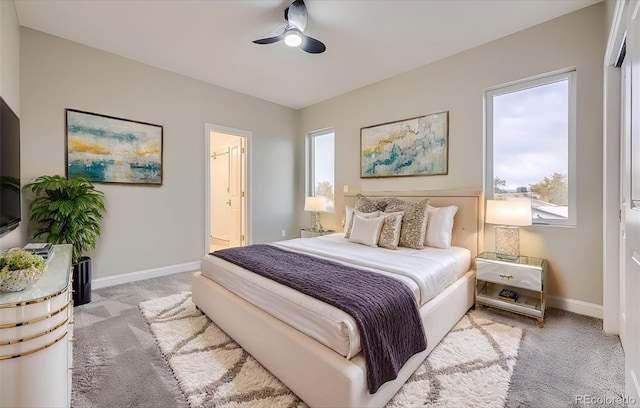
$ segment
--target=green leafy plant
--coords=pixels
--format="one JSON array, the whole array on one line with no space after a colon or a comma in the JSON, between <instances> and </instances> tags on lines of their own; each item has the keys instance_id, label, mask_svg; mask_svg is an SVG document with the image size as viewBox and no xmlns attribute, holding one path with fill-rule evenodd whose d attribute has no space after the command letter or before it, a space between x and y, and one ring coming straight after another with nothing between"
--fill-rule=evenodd
<instances>
[{"instance_id":1,"label":"green leafy plant","mask_svg":"<svg viewBox=\"0 0 640 408\"><path fill-rule=\"evenodd\" d=\"M46 265L45 261L39 256L31 252L15 248L4 251L0 259L0 276L3 276L6 272L27 269L34 267L42 272L45 269Z\"/></svg>"},{"instance_id":2,"label":"green leafy plant","mask_svg":"<svg viewBox=\"0 0 640 408\"><path fill-rule=\"evenodd\" d=\"M35 254L19 248L15 248L4 251L0 257L0 291L9 291L13 292L23 290L27 287L36 283L40 278L45 270L46 264L44 260L39 256Z\"/></svg>"},{"instance_id":3,"label":"green leafy plant","mask_svg":"<svg viewBox=\"0 0 640 408\"><path fill-rule=\"evenodd\" d=\"M53 244L72 244L73 248L72 263L77 264L83 252L89 251L94 249L101 232L100 221L105 210L104 195L101 191L97 190L89 179L82 177L65 178L60 176L45 176L38 177L23 187L23 189L31 192L36 196L30 204L31 212L30 221L37 223L37 228L33 234L33 238L42 238Z\"/></svg>"}]
</instances>

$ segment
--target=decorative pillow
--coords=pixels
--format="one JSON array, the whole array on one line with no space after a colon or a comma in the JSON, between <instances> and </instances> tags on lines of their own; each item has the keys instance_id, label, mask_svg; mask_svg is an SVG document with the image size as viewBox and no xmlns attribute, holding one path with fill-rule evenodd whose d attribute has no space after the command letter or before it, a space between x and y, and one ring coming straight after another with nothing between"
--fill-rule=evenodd
<instances>
[{"instance_id":1,"label":"decorative pillow","mask_svg":"<svg viewBox=\"0 0 640 408\"><path fill-rule=\"evenodd\" d=\"M394 204L390 205L386 208L386 212L395 212L404 211L400 236L399 246L407 247L421 250L424 246L428 215L427 211L428 203L428 199L416 202L407 202L403 204Z\"/></svg>"},{"instance_id":2,"label":"decorative pillow","mask_svg":"<svg viewBox=\"0 0 640 408\"><path fill-rule=\"evenodd\" d=\"M397 249L400 238L401 225L404 212L389 213L381 212L381 216L384 216L384 220L377 246L389 249Z\"/></svg>"},{"instance_id":3,"label":"decorative pillow","mask_svg":"<svg viewBox=\"0 0 640 408\"><path fill-rule=\"evenodd\" d=\"M345 216L343 228L343 231L346 237L348 234L348 232L352 222L353 212L354 214L354 208L350 206L347 205L345 208Z\"/></svg>"},{"instance_id":4,"label":"decorative pillow","mask_svg":"<svg viewBox=\"0 0 640 408\"><path fill-rule=\"evenodd\" d=\"M347 227L345 234L345 238L350 238L350 235L352 231L355 216L357 215L362 217L365 218L374 218L379 216L380 212L379 211L371 212L372 213L361 212L357 210L354 210L352 216L350 217L350 221Z\"/></svg>"},{"instance_id":5,"label":"decorative pillow","mask_svg":"<svg viewBox=\"0 0 640 408\"><path fill-rule=\"evenodd\" d=\"M349 240L352 242L364 244L372 247L376 247L378 242L382 226L385 220L385 217L366 218L356 214L354 216L353 226Z\"/></svg>"},{"instance_id":6,"label":"decorative pillow","mask_svg":"<svg viewBox=\"0 0 640 408\"><path fill-rule=\"evenodd\" d=\"M372 213L372 212L384 210L384 206L380 203L378 203L378 200L368 198L363 195L359 193L356 195L355 206L355 210L366 213ZM380 204L380 208L378 205Z\"/></svg>"},{"instance_id":7,"label":"decorative pillow","mask_svg":"<svg viewBox=\"0 0 640 408\"><path fill-rule=\"evenodd\" d=\"M454 221L454 217L459 207L453 205L445 207L436 207L428 206L427 210L429 215L424 244L427 246L445 249L451 247L452 232Z\"/></svg>"},{"instance_id":8,"label":"decorative pillow","mask_svg":"<svg viewBox=\"0 0 640 408\"><path fill-rule=\"evenodd\" d=\"M385 211L387 207L391 205L398 205L405 204L406 202L402 200L392 196L385 196L387 197L382 197L377 199L378 206L380 207L384 207L381 211Z\"/></svg>"},{"instance_id":9,"label":"decorative pillow","mask_svg":"<svg viewBox=\"0 0 640 408\"><path fill-rule=\"evenodd\" d=\"M359 193L356 196L355 209L362 212L368 213L376 211L384 211L387 206L391 204L401 204L405 202L394 197L384 197L373 199L374 198L369 198Z\"/></svg>"}]
</instances>

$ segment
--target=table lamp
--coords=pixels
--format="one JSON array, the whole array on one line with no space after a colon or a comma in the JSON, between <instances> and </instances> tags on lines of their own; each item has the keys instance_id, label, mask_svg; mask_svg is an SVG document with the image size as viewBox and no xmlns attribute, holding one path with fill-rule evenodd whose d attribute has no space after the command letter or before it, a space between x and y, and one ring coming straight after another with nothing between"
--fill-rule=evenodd
<instances>
[{"instance_id":1,"label":"table lamp","mask_svg":"<svg viewBox=\"0 0 640 408\"><path fill-rule=\"evenodd\" d=\"M326 210L326 198L323 196L316 196L314 197L306 197L305 202L304 211L311 212L311 230L317 232L322 231L322 227L320 223L319 217L319 213Z\"/></svg>"},{"instance_id":2,"label":"table lamp","mask_svg":"<svg viewBox=\"0 0 640 408\"><path fill-rule=\"evenodd\" d=\"M505 259L514 260L518 258L520 253L519 231L519 227L532 225L531 204L529 200L487 200L485 222L491 224L496 224L495 231L495 251L498 257Z\"/></svg>"}]
</instances>

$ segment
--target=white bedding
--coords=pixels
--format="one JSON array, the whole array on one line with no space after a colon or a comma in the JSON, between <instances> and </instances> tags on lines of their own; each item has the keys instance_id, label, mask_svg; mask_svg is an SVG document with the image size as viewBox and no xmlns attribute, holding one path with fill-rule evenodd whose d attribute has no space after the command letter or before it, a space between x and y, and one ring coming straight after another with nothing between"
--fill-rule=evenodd
<instances>
[{"instance_id":1,"label":"white bedding","mask_svg":"<svg viewBox=\"0 0 640 408\"><path fill-rule=\"evenodd\" d=\"M201 270L203 275L215 281L230 291L332 349L348 359L354 357L360 350L360 340L356 324L351 316L339 309L211 255L207 255L203 260ZM302 238L279 242L272 244L282 248L328 258L364 269L393 276L405 282L411 289L419 305L423 305L468 271L470 267L471 252L465 248L452 247L448 249L426 248L419 250L400 247L397 251L370 247L350 242L338 233L316 238Z\"/></svg>"}]
</instances>

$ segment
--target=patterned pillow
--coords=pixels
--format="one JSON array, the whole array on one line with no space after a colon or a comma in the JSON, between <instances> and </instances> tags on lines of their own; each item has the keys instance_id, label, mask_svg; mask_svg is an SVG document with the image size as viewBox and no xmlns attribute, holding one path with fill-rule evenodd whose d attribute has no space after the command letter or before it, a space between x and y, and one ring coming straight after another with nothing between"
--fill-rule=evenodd
<instances>
[{"instance_id":1,"label":"patterned pillow","mask_svg":"<svg viewBox=\"0 0 640 408\"><path fill-rule=\"evenodd\" d=\"M428 205L428 199L416 202L407 202L403 204L393 204L386 207L386 212L395 212L404 211L400 236L399 246L407 247L417 249L423 249L424 245L428 215L427 209Z\"/></svg>"},{"instance_id":2,"label":"patterned pillow","mask_svg":"<svg viewBox=\"0 0 640 408\"><path fill-rule=\"evenodd\" d=\"M402 210L401 212L389 213L381 212L380 215L385 217L382 227L378 243L378 246L389 249L397 249L400 238L402 220L404 213Z\"/></svg>"},{"instance_id":3,"label":"patterned pillow","mask_svg":"<svg viewBox=\"0 0 640 408\"><path fill-rule=\"evenodd\" d=\"M362 212L369 213L376 211L384 211L387 206L391 204L401 204L405 202L394 197L384 197L373 199L374 198L369 198L359 193L356 196L355 209Z\"/></svg>"},{"instance_id":4,"label":"patterned pillow","mask_svg":"<svg viewBox=\"0 0 640 408\"><path fill-rule=\"evenodd\" d=\"M359 211L358 210L354 210L352 216L350 217L349 224L345 230L345 238L349 239L353 228L354 220L356 216L360 216L364 218L373 218L378 217L380 212L378 211L368 213Z\"/></svg>"}]
</instances>

